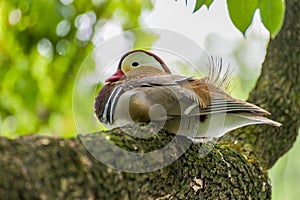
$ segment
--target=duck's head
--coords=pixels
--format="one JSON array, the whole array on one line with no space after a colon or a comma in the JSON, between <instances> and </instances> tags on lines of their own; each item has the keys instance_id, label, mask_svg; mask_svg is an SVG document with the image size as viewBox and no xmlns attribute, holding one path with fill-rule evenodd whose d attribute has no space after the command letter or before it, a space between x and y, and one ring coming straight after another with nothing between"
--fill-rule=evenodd
<instances>
[{"instance_id":1,"label":"duck's head","mask_svg":"<svg viewBox=\"0 0 300 200\"><path fill-rule=\"evenodd\" d=\"M117 71L109 78L105 81L108 82L113 82L125 79L126 78L132 78L140 76L152 76L164 74L169 74L171 73L169 69L165 63L164 64L163 60L153 53L142 50L135 50L128 52L125 55L124 54L120 60Z\"/></svg>"}]
</instances>

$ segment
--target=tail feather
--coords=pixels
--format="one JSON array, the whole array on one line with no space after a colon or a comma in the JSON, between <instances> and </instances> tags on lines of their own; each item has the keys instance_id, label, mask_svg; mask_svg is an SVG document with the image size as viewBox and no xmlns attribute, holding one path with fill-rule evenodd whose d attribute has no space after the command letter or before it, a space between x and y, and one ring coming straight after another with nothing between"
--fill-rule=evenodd
<instances>
[{"instance_id":1,"label":"tail feather","mask_svg":"<svg viewBox=\"0 0 300 200\"><path fill-rule=\"evenodd\" d=\"M273 126L280 127L282 124L273 120L267 118L262 116L256 115L251 114L247 113L238 114L234 113L233 115L234 115L247 119L259 122L266 124L272 125Z\"/></svg>"}]
</instances>

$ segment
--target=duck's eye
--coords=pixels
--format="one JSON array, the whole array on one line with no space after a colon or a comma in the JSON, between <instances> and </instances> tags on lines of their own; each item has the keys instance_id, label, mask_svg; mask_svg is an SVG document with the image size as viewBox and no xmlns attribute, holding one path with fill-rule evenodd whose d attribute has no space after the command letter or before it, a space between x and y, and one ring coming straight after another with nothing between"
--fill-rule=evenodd
<instances>
[{"instance_id":1,"label":"duck's eye","mask_svg":"<svg viewBox=\"0 0 300 200\"><path fill-rule=\"evenodd\" d=\"M135 67L139 66L139 63L138 62L134 62L133 61L132 66Z\"/></svg>"}]
</instances>

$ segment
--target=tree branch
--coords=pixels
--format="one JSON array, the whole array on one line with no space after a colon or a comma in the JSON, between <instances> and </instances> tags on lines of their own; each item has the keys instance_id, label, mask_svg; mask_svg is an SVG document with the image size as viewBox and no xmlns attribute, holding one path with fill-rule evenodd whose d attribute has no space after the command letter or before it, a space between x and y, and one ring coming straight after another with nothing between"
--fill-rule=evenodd
<instances>
[{"instance_id":1,"label":"tree branch","mask_svg":"<svg viewBox=\"0 0 300 200\"><path fill-rule=\"evenodd\" d=\"M254 159L243 156L240 152L226 146L217 146L213 148L207 144L193 144L180 158L170 165L159 170L141 174L121 172L107 167L94 158L77 139L65 139L46 137L28 136L13 140L5 138L0 138L0 168L0 196L4 199L40 199L44 198L55 199L153 199L169 199L173 198L182 199L257 199L269 199L271 195L271 188L266 174ZM161 133L153 139L135 139L129 136L124 137L124 133L118 129L107 132L98 133L88 136L94 141L100 138L105 138L109 133L112 143L124 145L122 148L129 151L147 151L158 146L160 141L165 142L172 139L171 134ZM199 157L200 148L207 148L211 153L203 158ZM187 142L186 137L178 137L183 142ZM130 164L124 158L124 164Z\"/></svg>"}]
</instances>

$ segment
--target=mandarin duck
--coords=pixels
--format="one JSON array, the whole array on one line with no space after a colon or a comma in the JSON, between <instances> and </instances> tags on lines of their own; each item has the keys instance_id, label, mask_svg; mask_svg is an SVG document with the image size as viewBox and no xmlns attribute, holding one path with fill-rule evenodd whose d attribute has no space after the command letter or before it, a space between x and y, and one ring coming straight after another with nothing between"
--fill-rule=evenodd
<instances>
[{"instance_id":1,"label":"mandarin duck","mask_svg":"<svg viewBox=\"0 0 300 200\"><path fill-rule=\"evenodd\" d=\"M225 92L227 75L221 77L221 71L222 63L216 61L210 68L209 76L202 78L189 77L178 75L173 75L164 61L156 55L150 52L142 50L134 50L125 54L120 60L117 70L111 77L107 79L105 84L96 97L94 107L96 115L100 122L112 127L120 127L134 123L153 123L161 124L164 129L171 133L178 134L193 138L210 137L221 137L227 132L240 127L253 124L267 124L275 126L279 126L282 124L262 116L269 115L269 112L253 104L236 99Z\"/></svg>"}]
</instances>

